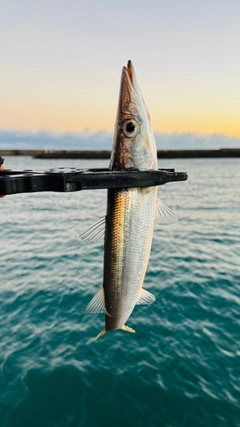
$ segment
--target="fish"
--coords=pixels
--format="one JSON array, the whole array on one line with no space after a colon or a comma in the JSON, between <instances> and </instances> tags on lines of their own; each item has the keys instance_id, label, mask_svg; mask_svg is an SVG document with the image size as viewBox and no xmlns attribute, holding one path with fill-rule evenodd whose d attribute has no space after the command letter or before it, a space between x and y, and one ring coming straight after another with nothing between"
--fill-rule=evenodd
<instances>
[{"instance_id":1,"label":"fish","mask_svg":"<svg viewBox=\"0 0 240 427\"><path fill-rule=\"evenodd\" d=\"M86 240L97 240L104 235L104 254L103 285L86 307L86 313L105 313L105 327L94 340L97 340L107 332L119 329L134 333L133 329L126 324L135 306L143 304L148 305L155 301L155 296L147 290L143 288L143 284L149 259L153 236L154 226L156 219L160 222L165 224L175 222L176 218L173 212L161 201L157 198L158 187L132 188L108 189L107 202L107 215L83 233L81 237ZM156 144L151 126L150 117L140 89L132 62L128 61L127 66L122 69L119 98L110 163L110 169L114 171L135 170L141 171L158 169Z\"/></svg>"}]
</instances>

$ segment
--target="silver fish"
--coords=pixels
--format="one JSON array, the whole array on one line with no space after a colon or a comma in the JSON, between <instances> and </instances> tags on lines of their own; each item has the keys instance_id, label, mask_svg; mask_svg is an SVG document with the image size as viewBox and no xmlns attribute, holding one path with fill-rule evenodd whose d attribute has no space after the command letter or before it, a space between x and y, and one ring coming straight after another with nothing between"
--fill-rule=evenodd
<instances>
[{"instance_id":1,"label":"silver fish","mask_svg":"<svg viewBox=\"0 0 240 427\"><path fill-rule=\"evenodd\" d=\"M131 332L136 332L125 324L137 304L150 304L155 301L155 296L142 287L148 263L152 241L154 225L156 217L163 223L175 222L175 216L170 209L157 199L158 188L156 187L108 190L107 209L106 217L81 235L82 239L91 240L105 234L104 257L104 269L103 286L92 299L86 308L86 312L105 312L105 329L95 338L97 339L108 331L120 329ZM150 119L131 61L122 69L119 100L110 165L110 170L124 170L135 169L139 170L158 169L156 145L154 136L151 128Z\"/></svg>"}]
</instances>

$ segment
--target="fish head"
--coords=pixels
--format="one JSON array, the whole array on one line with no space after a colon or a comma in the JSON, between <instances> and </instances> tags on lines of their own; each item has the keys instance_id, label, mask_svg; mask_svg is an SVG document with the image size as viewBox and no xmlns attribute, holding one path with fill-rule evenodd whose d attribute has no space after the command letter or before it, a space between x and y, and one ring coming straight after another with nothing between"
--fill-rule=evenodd
<instances>
[{"instance_id":1,"label":"fish head","mask_svg":"<svg viewBox=\"0 0 240 427\"><path fill-rule=\"evenodd\" d=\"M120 91L118 107L115 127L113 145L110 164L110 169L115 170L136 169L140 170L153 169L157 169L157 155L155 139L151 128L150 117L141 92L132 63L128 61L127 67L123 67L120 86Z\"/></svg>"}]
</instances>

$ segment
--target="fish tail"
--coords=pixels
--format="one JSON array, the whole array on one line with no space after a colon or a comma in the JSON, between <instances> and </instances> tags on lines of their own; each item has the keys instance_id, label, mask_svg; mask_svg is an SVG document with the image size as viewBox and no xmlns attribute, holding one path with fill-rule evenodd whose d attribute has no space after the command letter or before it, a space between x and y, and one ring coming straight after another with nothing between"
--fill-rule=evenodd
<instances>
[{"instance_id":1,"label":"fish tail","mask_svg":"<svg viewBox=\"0 0 240 427\"><path fill-rule=\"evenodd\" d=\"M128 332L133 333L135 333L135 330L125 325L123 325L121 329Z\"/></svg>"},{"instance_id":2,"label":"fish tail","mask_svg":"<svg viewBox=\"0 0 240 427\"><path fill-rule=\"evenodd\" d=\"M103 336L106 332L105 327L93 340L94 343L96 341Z\"/></svg>"}]
</instances>

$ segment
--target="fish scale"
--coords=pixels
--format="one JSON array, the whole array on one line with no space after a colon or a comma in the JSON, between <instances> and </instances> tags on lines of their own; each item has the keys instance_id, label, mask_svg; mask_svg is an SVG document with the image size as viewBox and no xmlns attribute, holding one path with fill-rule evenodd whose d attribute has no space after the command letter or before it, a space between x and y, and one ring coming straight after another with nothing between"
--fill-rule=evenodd
<instances>
[{"instance_id":1,"label":"fish scale","mask_svg":"<svg viewBox=\"0 0 240 427\"><path fill-rule=\"evenodd\" d=\"M105 299L105 304L107 313L105 317L106 325L106 330L118 329L122 327L130 315L137 301L141 289L147 266L151 245L155 215L156 187L150 190L140 191L136 189L121 191L110 190L111 194L108 195L108 205L104 265L104 279L103 284Z\"/></svg>"}]
</instances>

